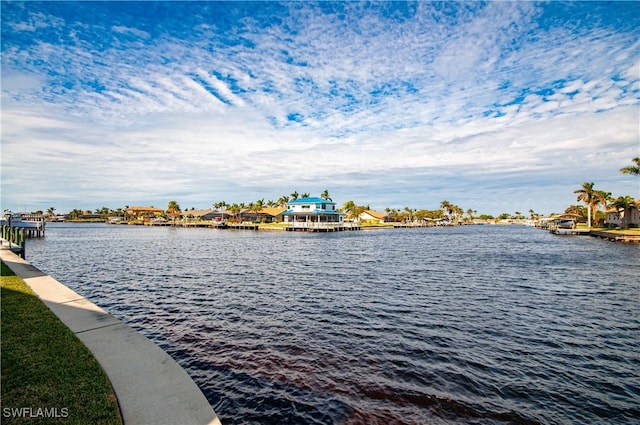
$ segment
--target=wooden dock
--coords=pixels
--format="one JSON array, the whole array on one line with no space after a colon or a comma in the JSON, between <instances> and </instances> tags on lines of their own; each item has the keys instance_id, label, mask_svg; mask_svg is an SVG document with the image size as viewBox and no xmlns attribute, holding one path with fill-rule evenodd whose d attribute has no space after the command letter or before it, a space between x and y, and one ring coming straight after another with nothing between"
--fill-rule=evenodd
<instances>
[{"instance_id":1,"label":"wooden dock","mask_svg":"<svg viewBox=\"0 0 640 425\"><path fill-rule=\"evenodd\" d=\"M634 232L630 232L596 231L592 231L591 235L599 238L617 242L634 243L640 243L640 233Z\"/></svg>"},{"instance_id":2,"label":"wooden dock","mask_svg":"<svg viewBox=\"0 0 640 425\"><path fill-rule=\"evenodd\" d=\"M334 223L302 222L291 223L287 226L270 227L262 226L257 223L246 222L242 223L233 223L227 222L223 224L215 222L203 220L195 221L177 221L174 223L170 221L149 222L139 223L149 226L171 226L187 228L202 228L225 229L238 230L261 231L292 231L315 232L330 232L353 231L361 230L361 226L354 223Z\"/></svg>"},{"instance_id":3,"label":"wooden dock","mask_svg":"<svg viewBox=\"0 0 640 425\"><path fill-rule=\"evenodd\" d=\"M435 225L434 224L430 224L424 223L425 224L419 223L421 224L415 223L399 223L397 224L393 224L393 228L422 228L435 227Z\"/></svg>"},{"instance_id":4,"label":"wooden dock","mask_svg":"<svg viewBox=\"0 0 640 425\"><path fill-rule=\"evenodd\" d=\"M21 258L25 259L25 245L26 237L24 232L25 228L12 228L8 226L2 226L2 237L0 237L0 248L9 250L16 254L20 255Z\"/></svg>"},{"instance_id":5,"label":"wooden dock","mask_svg":"<svg viewBox=\"0 0 640 425\"><path fill-rule=\"evenodd\" d=\"M591 230L589 229L579 228L571 229L559 228L555 228L550 230L551 233L558 235L583 235L587 236L591 234Z\"/></svg>"},{"instance_id":6,"label":"wooden dock","mask_svg":"<svg viewBox=\"0 0 640 425\"><path fill-rule=\"evenodd\" d=\"M259 226L258 224L250 223L229 223L224 226L224 228L236 230L248 230L257 231L259 230Z\"/></svg>"},{"instance_id":7,"label":"wooden dock","mask_svg":"<svg viewBox=\"0 0 640 425\"><path fill-rule=\"evenodd\" d=\"M357 231L362 229L359 225L352 223L325 223L319 222L293 222L289 226L282 228L286 231L316 232L330 232L353 231Z\"/></svg>"}]
</instances>

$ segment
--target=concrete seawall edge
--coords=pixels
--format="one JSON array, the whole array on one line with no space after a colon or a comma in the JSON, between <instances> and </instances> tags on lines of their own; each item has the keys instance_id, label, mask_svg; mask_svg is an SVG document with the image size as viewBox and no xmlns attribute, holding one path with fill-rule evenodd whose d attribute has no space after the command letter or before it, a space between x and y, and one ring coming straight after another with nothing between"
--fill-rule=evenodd
<instances>
[{"instance_id":1,"label":"concrete seawall edge","mask_svg":"<svg viewBox=\"0 0 640 425\"><path fill-rule=\"evenodd\" d=\"M200 389L179 364L149 339L99 307L33 266L8 249L0 249L1 258L17 276L21 277L36 294L83 343L90 350L105 372L114 389L125 425L167 424L201 425L221 425L220 420Z\"/></svg>"}]
</instances>

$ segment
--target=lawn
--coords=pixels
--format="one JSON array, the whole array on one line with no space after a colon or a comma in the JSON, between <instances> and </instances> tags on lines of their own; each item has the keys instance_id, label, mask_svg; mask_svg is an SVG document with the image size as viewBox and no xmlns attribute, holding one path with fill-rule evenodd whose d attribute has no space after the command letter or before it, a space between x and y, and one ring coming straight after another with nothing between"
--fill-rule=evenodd
<instances>
[{"instance_id":1,"label":"lawn","mask_svg":"<svg viewBox=\"0 0 640 425\"><path fill-rule=\"evenodd\" d=\"M60 423L71 424L122 424L116 397L105 374L91 353L69 329L55 316L21 279L2 262L0 279L1 289L1 391L2 409L0 422L8 424Z\"/></svg>"}]
</instances>

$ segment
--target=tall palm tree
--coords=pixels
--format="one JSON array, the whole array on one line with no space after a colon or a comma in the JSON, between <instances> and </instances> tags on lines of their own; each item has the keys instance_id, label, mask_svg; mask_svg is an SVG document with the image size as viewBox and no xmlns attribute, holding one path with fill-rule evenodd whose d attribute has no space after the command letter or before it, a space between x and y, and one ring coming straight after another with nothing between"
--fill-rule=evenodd
<instances>
[{"instance_id":1,"label":"tall palm tree","mask_svg":"<svg viewBox=\"0 0 640 425\"><path fill-rule=\"evenodd\" d=\"M297 191L295 191L290 194L290 200L293 201L297 200L299 197L299 195Z\"/></svg>"},{"instance_id":2,"label":"tall palm tree","mask_svg":"<svg viewBox=\"0 0 640 425\"><path fill-rule=\"evenodd\" d=\"M413 214L414 210L407 206L405 206L404 209L405 213L406 211L408 221L410 222L413 221Z\"/></svg>"},{"instance_id":3,"label":"tall palm tree","mask_svg":"<svg viewBox=\"0 0 640 425\"><path fill-rule=\"evenodd\" d=\"M454 204L453 209L454 216L458 224L461 220L460 219L464 213L464 210L460 207Z\"/></svg>"},{"instance_id":4,"label":"tall palm tree","mask_svg":"<svg viewBox=\"0 0 640 425\"><path fill-rule=\"evenodd\" d=\"M173 225L175 225L175 221L178 216L180 215L181 209L178 203L174 200L170 201L169 201L168 205L167 210L168 215L172 218Z\"/></svg>"},{"instance_id":5,"label":"tall palm tree","mask_svg":"<svg viewBox=\"0 0 640 425\"><path fill-rule=\"evenodd\" d=\"M307 192L303 193L299 196L304 199L304 198L308 198L310 197L310 193L305 193Z\"/></svg>"},{"instance_id":6,"label":"tall palm tree","mask_svg":"<svg viewBox=\"0 0 640 425\"><path fill-rule=\"evenodd\" d=\"M214 202L213 207L220 212L220 220L223 221L224 219L224 209L225 209L227 205L225 201L219 201L215 203Z\"/></svg>"},{"instance_id":7,"label":"tall palm tree","mask_svg":"<svg viewBox=\"0 0 640 425\"><path fill-rule=\"evenodd\" d=\"M448 218L450 219L450 216L453 211L453 205L447 200L441 201L440 208L444 210Z\"/></svg>"},{"instance_id":8,"label":"tall palm tree","mask_svg":"<svg viewBox=\"0 0 640 425\"><path fill-rule=\"evenodd\" d=\"M606 218L606 211L608 207L614 200L612 196L611 192L601 191L603 190L596 190L595 193L595 206L594 204L595 209L593 219L594 217L594 222L598 222L598 218L597 215L600 204L602 207L602 219Z\"/></svg>"},{"instance_id":9,"label":"tall palm tree","mask_svg":"<svg viewBox=\"0 0 640 425\"><path fill-rule=\"evenodd\" d=\"M577 200L584 202L587 206L587 219L588 227L591 228L592 226L592 210L594 205L598 201L599 196L594 189L594 183L584 182L581 189L574 191L574 194L578 194Z\"/></svg>"},{"instance_id":10,"label":"tall palm tree","mask_svg":"<svg viewBox=\"0 0 640 425\"><path fill-rule=\"evenodd\" d=\"M285 195L284 195L280 197L277 202L277 206L282 207L286 207L286 205L289 201L289 196Z\"/></svg>"},{"instance_id":11,"label":"tall palm tree","mask_svg":"<svg viewBox=\"0 0 640 425\"><path fill-rule=\"evenodd\" d=\"M321 194L321 198L330 201L332 201L332 199L330 198L328 189L325 189Z\"/></svg>"},{"instance_id":12,"label":"tall palm tree","mask_svg":"<svg viewBox=\"0 0 640 425\"><path fill-rule=\"evenodd\" d=\"M640 175L640 157L636 157L631 160L636 164L631 166L630 166L620 169L621 172L625 174L638 175Z\"/></svg>"}]
</instances>

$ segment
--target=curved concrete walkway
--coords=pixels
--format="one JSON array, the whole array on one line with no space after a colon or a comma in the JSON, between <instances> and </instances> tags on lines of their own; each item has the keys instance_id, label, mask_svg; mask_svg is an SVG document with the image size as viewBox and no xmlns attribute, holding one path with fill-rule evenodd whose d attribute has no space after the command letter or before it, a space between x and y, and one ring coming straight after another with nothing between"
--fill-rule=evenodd
<instances>
[{"instance_id":1,"label":"curved concrete walkway","mask_svg":"<svg viewBox=\"0 0 640 425\"><path fill-rule=\"evenodd\" d=\"M199 388L182 368L166 353L144 336L86 299L36 268L3 246L0 250L0 256L16 275L20 276L26 283L60 319L64 324L70 328L92 353L104 370L114 389L125 425L154 425L158 424L183 425L221 425L220 420Z\"/></svg>"}]
</instances>

